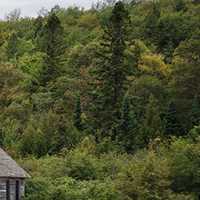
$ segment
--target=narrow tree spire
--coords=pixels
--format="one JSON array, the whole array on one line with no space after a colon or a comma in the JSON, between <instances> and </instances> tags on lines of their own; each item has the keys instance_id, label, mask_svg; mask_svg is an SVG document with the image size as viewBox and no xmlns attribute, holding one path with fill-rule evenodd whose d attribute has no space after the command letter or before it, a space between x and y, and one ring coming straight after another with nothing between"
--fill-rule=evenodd
<instances>
[{"instance_id":1,"label":"narrow tree spire","mask_svg":"<svg viewBox=\"0 0 200 200\"><path fill-rule=\"evenodd\" d=\"M74 125L79 131L83 130L83 125L81 117L82 113L82 111L80 99L80 94L77 98L74 110L73 121L74 121Z\"/></svg>"},{"instance_id":2,"label":"narrow tree spire","mask_svg":"<svg viewBox=\"0 0 200 200\"><path fill-rule=\"evenodd\" d=\"M182 133L183 132L182 129L178 115L176 111L175 104L175 102L173 101L171 101L168 108L165 118L164 124L165 128L165 133L167 136L171 134L171 135L180 136Z\"/></svg>"},{"instance_id":3,"label":"narrow tree spire","mask_svg":"<svg viewBox=\"0 0 200 200\"><path fill-rule=\"evenodd\" d=\"M195 126L199 125L200 121L200 111L198 99L196 94L193 102L191 111L190 116L190 118L191 128Z\"/></svg>"},{"instance_id":4,"label":"narrow tree spire","mask_svg":"<svg viewBox=\"0 0 200 200\"><path fill-rule=\"evenodd\" d=\"M118 143L125 147L126 152L130 152L134 150L135 146L135 138L138 133L138 128L137 121L134 114L131 112L130 103L130 95L128 94L126 94L124 98L121 117L118 123L117 128L117 134L116 138Z\"/></svg>"},{"instance_id":5,"label":"narrow tree spire","mask_svg":"<svg viewBox=\"0 0 200 200\"><path fill-rule=\"evenodd\" d=\"M123 2L119 1L115 5L112 12L102 38L101 48L101 52L98 52L98 56L102 59L102 64L96 67L95 76L96 74L95 90L92 94L92 99L94 105L91 110L92 114L92 125L94 129L104 129L106 133L109 133L109 130L113 129L119 119L122 106L123 99L127 89L129 81L128 82L127 77L130 73L129 66L126 62L125 51L128 47L128 38L130 35L130 19L128 11L126 10Z\"/></svg>"},{"instance_id":6,"label":"narrow tree spire","mask_svg":"<svg viewBox=\"0 0 200 200\"><path fill-rule=\"evenodd\" d=\"M40 82L42 86L45 86L48 82L52 82L56 80L55 79L59 77L60 75L64 70L63 65L63 61L65 60L63 55L64 55L66 47L65 42L63 38L63 27L61 26L61 22L54 12L49 17L43 31L42 46L42 51L47 54L46 55L43 66L42 67L40 77Z\"/></svg>"}]
</instances>

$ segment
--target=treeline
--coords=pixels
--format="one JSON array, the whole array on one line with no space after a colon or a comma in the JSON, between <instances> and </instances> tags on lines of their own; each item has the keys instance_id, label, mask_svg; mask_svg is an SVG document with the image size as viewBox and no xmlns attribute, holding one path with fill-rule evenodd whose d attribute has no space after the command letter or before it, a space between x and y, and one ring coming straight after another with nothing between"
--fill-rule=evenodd
<instances>
[{"instance_id":1,"label":"treeline","mask_svg":"<svg viewBox=\"0 0 200 200\"><path fill-rule=\"evenodd\" d=\"M27 199L68 199L70 190L71 199L196 199L200 197L198 186L198 171L199 163L198 146L200 115L199 101L200 93L200 63L199 59L200 41L200 2L185 0L161 0L148 2L138 1L104 1L93 5L89 11L75 7L63 8L56 6L49 11L42 9L37 18L21 18L18 9L7 15L7 20L0 23L0 145L16 158L27 158L21 162L34 178L30 182ZM54 166L42 175L42 171L47 169L53 158L60 168L53 177ZM42 194L36 189L43 184L45 191L53 187L53 193ZM78 193L78 188L82 188L82 192ZM62 178L56 182L54 178ZM31 189L34 184L35 190Z\"/></svg>"},{"instance_id":2,"label":"treeline","mask_svg":"<svg viewBox=\"0 0 200 200\"><path fill-rule=\"evenodd\" d=\"M195 200L199 199L199 179L200 145L199 141L188 139L177 139L175 138L171 141L170 150L167 143L158 146L159 140L150 145L148 150L142 150L138 151L134 154L117 154L114 150L107 153L103 153L99 156L97 156L100 147L95 141L93 137L86 137L76 149L68 151L66 148L58 155L43 157L39 159L32 157L18 160L21 166L25 169L32 175L32 179L26 181L26 200L35 200L39 199L48 200L81 200L85 199L94 200L103 200L107 199L112 200L161 200ZM199 126L198 130L194 130L195 134L199 133Z\"/></svg>"}]
</instances>

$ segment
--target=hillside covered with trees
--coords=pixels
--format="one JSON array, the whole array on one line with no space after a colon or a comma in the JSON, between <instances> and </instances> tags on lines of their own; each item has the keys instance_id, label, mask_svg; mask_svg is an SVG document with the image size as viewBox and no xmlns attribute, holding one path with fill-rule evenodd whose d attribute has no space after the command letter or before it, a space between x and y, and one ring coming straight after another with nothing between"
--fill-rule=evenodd
<instances>
[{"instance_id":1,"label":"hillside covered with trees","mask_svg":"<svg viewBox=\"0 0 200 200\"><path fill-rule=\"evenodd\" d=\"M38 18L21 17L19 8L8 14L5 21L0 21L0 146L8 152L32 177L26 183L26 200L160 200L200 200L200 77L200 1L196 0L118 1L106 0L93 5L89 10L77 7L62 8L57 5L49 11L42 9L38 12Z\"/></svg>"}]
</instances>

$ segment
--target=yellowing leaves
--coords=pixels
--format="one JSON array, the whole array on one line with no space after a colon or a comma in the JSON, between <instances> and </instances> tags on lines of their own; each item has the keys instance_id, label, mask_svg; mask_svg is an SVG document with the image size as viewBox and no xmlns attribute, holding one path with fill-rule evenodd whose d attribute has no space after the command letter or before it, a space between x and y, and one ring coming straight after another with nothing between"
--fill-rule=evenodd
<instances>
[{"instance_id":1,"label":"yellowing leaves","mask_svg":"<svg viewBox=\"0 0 200 200\"><path fill-rule=\"evenodd\" d=\"M139 69L144 72L150 75L160 77L158 78L162 78L166 77L170 74L171 70L170 66L164 63L163 58L161 55L154 54L150 54L142 57L139 63Z\"/></svg>"},{"instance_id":2,"label":"yellowing leaves","mask_svg":"<svg viewBox=\"0 0 200 200\"><path fill-rule=\"evenodd\" d=\"M85 27L83 28L87 28L91 29L95 28L99 26L99 20L98 20L96 15L94 14L89 13L84 15L78 20L78 23L79 25Z\"/></svg>"}]
</instances>

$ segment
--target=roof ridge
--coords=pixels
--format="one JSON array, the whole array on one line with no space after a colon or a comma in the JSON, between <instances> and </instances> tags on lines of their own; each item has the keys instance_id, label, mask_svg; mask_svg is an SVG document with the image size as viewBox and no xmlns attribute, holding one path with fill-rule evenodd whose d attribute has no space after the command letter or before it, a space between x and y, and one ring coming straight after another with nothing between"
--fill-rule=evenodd
<instances>
[{"instance_id":1,"label":"roof ridge","mask_svg":"<svg viewBox=\"0 0 200 200\"><path fill-rule=\"evenodd\" d=\"M0 178L30 178L32 177L15 162L2 148L0 148Z\"/></svg>"}]
</instances>

